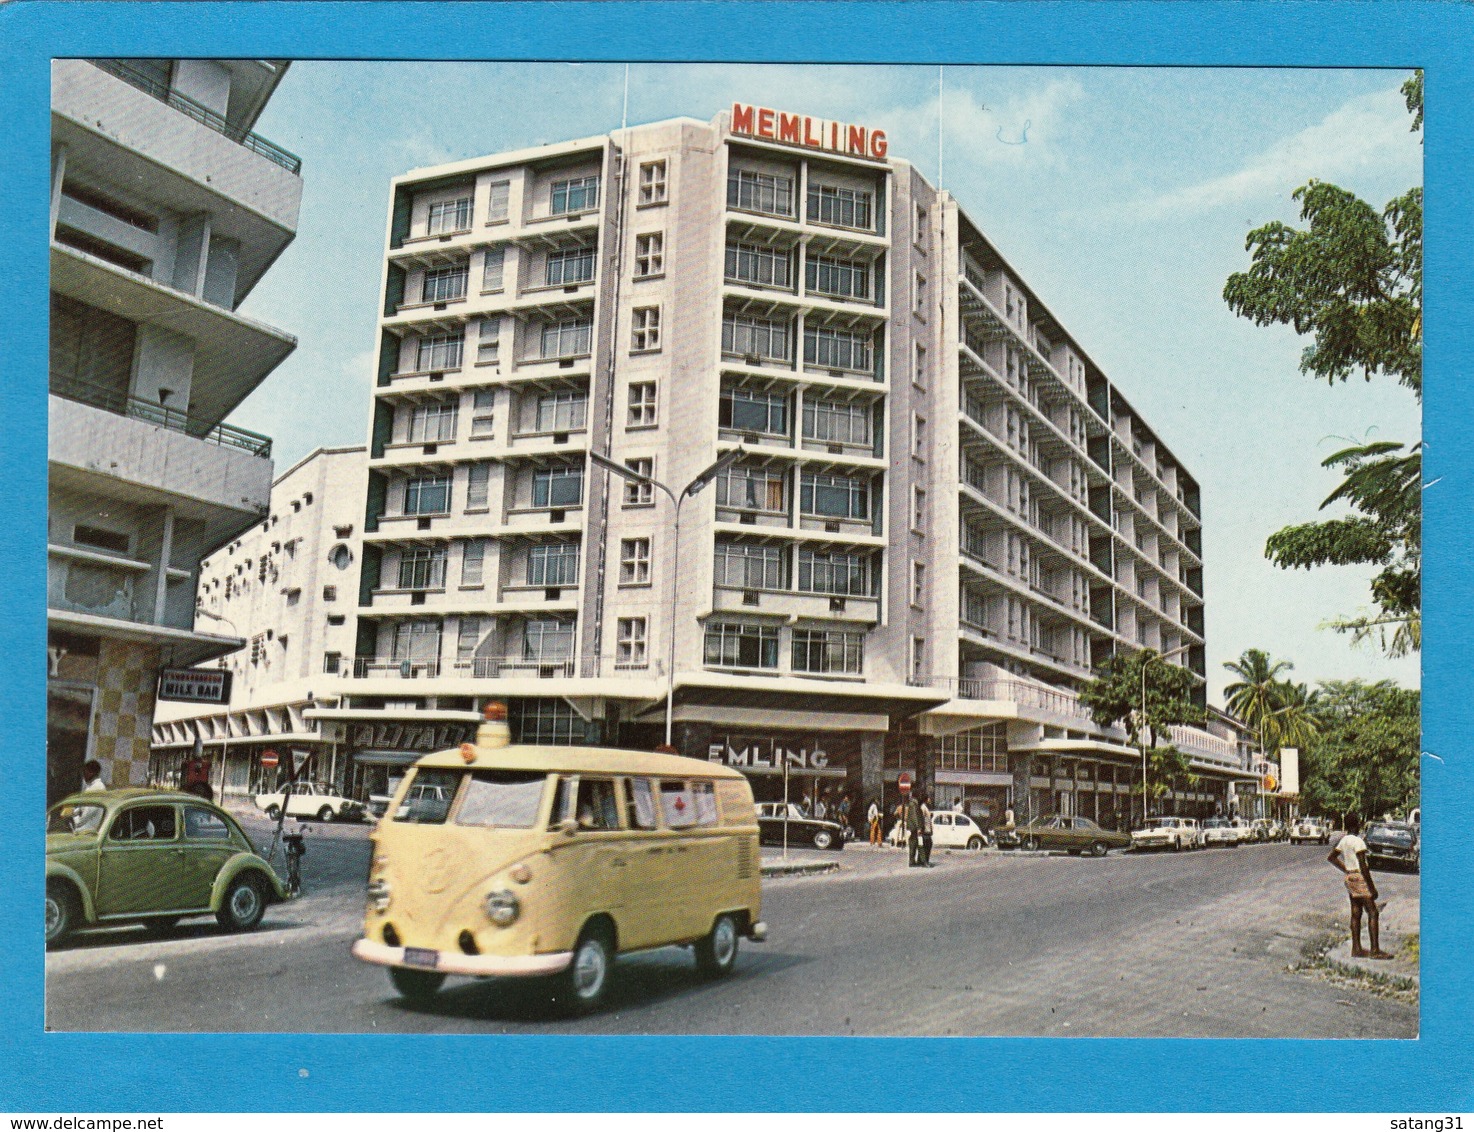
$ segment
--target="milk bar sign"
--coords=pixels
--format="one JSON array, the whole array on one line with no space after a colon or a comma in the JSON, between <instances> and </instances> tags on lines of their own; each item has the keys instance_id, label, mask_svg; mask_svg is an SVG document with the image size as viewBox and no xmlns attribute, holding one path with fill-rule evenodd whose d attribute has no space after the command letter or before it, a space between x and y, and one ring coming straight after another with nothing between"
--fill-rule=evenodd
<instances>
[{"instance_id":1,"label":"milk bar sign","mask_svg":"<svg viewBox=\"0 0 1474 1132\"><path fill-rule=\"evenodd\" d=\"M853 157L883 160L888 153L888 141L884 130L778 111L765 107L733 103L730 128L733 134Z\"/></svg>"},{"instance_id":2,"label":"milk bar sign","mask_svg":"<svg viewBox=\"0 0 1474 1132\"><path fill-rule=\"evenodd\" d=\"M474 725L457 723L441 724L412 724L368 723L353 727L351 734L351 745L361 749L380 749L406 751L437 751L457 746L466 740Z\"/></svg>"},{"instance_id":3,"label":"milk bar sign","mask_svg":"<svg viewBox=\"0 0 1474 1132\"><path fill-rule=\"evenodd\" d=\"M229 704L233 675L229 670L215 669L165 668L160 673L156 698L165 701L213 704Z\"/></svg>"}]
</instances>

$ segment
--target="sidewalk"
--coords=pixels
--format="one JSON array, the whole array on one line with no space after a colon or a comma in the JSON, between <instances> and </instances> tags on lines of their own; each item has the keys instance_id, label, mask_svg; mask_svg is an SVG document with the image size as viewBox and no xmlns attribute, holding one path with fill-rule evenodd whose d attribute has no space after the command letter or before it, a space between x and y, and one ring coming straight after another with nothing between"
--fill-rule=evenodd
<instances>
[{"instance_id":1,"label":"sidewalk","mask_svg":"<svg viewBox=\"0 0 1474 1132\"><path fill-rule=\"evenodd\" d=\"M1404 981L1418 987L1420 970L1418 940L1420 929L1420 894L1415 890L1411 896L1405 894L1388 902L1381 915L1380 938L1382 949L1395 957L1391 960L1376 960L1352 957L1350 934L1326 953L1325 960L1329 965L1349 973L1363 974ZM1363 942L1370 946L1363 926Z\"/></svg>"}]
</instances>

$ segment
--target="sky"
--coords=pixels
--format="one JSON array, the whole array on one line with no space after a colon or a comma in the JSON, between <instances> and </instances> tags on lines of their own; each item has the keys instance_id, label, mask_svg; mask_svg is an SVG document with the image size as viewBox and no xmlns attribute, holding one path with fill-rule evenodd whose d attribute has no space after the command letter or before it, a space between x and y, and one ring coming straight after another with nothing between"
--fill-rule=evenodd
<instances>
[{"instance_id":1,"label":"sky","mask_svg":"<svg viewBox=\"0 0 1474 1132\"><path fill-rule=\"evenodd\" d=\"M1226 662L1254 646L1293 663L1297 681L1362 678L1418 683L1417 657L1393 661L1324 627L1325 621L1366 608L1368 569L1352 567L1285 572L1263 558L1265 538L1285 525L1313 520L1338 478L1319 463L1350 441L1418 439L1421 413L1413 394L1385 378L1329 386L1298 372L1304 340L1287 327L1261 328L1231 314L1221 297L1227 275L1249 266L1246 233L1271 220L1299 222L1292 191L1311 178L1335 182L1379 207L1422 180L1422 151L1400 94L1404 71L1339 69L688 65L294 62L256 128L303 158L303 201L297 237L241 309L298 336L299 348L236 410L232 422L273 436L279 472L317 447L366 442L390 178L414 169L679 116L709 120L736 100L886 129L891 152L950 193L1202 486L1209 700L1221 704Z\"/></svg>"}]
</instances>

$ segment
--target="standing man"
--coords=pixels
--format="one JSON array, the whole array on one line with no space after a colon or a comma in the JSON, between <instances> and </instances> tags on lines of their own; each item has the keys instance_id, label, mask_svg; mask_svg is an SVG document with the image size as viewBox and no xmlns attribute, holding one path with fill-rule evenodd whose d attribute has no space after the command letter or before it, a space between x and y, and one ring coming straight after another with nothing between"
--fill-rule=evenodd
<instances>
[{"instance_id":1,"label":"standing man","mask_svg":"<svg viewBox=\"0 0 1474 1132\"><path fill-rule=\"evenodd\" d=\"M908 795L903 814L903 828L908 848L908 867L916 867L920 864L922 820L920 804L915 792Z\"/></svg>"},{"instance_id":2,"label":"standing man","mask_svg":"<svg viewBox=\"0 0 1474 1132\"><path fill-rule=\"evenodd\" d=\"M930 857L933 839L933 828L932 813L929 806L929 800L924 794L920 800L921 841L920 856L920 863L922 867L931 868Z\"/></svg>"},{"instance_id":3,"label":"standing man","mask_svg":"<svg viewBox=\"0 0 1474 1132\"><path fill-rule=\"evenodd\" d=\"M1343 873L1351 907L1352 956L1384 960L1389 960L1394 957L1380 949L1378 893L1369 868L1367 845L1359 835L1360 825L1359 817L1353 813L1346 816L1344 834L1329 854L1327 860ZM1370 954L1362 947L1361 926L1364 911L1367 917L1371 949Z\"/></svg>"},{"instance_id":4,"label":"standing man","mask_svg":"<svg viewBox=\"0 0 1474 1132\"><path fill-rule=\"evenodd\" d=\"M82 792L104 791L108 788L101 776L101 765L97 760L91 759L84 762Z\"/></svg>"},{"instance_id":5,"label":"standing man","mask_svg":"<svg viewBox=\"0 0 1474 1132\"><path fill-rule=\"evenodd\" d=\"M873 847L880 847L883 835L880 806L876 800L872 800L867 811L867 819L869 834L869 844Z\"/></svg>"}]
</instances>

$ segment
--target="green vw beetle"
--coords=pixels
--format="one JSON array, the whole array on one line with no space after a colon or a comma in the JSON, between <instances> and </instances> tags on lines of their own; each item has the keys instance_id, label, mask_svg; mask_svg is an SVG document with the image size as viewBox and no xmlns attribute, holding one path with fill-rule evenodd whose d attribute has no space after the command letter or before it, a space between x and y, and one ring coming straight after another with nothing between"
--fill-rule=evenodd
<instances>
[{"instance_id":1,"label":"green vw beetle","mask_svg":"<svg viewBox=\"0 0 1474 1132\"><path fill-rule=\"evenodd\" d=\"M47 813L45 939L50 946L78 927L121 922L144 922L163 929L185 916L214 913L223 927L244 932L258 926L268 903L287 899L287 892L267 861L259 856L238 823L224 810L193 795L149 789L80 792L58 802Z\"/></svg>"}]
</instances>

